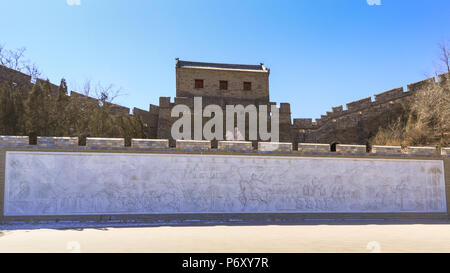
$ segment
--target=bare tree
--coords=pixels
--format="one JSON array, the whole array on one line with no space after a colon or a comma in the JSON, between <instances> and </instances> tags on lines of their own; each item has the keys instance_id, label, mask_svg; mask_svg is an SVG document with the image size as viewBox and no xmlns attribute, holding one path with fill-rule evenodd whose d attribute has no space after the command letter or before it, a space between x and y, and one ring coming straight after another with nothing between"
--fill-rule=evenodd
<instances>
[{"instance_id":1,"label":"bare tree","mask_svg":"<svg viewBox=\"0 0 450 273\"><path fill-rule=\"evenodd\" d=\"M450 144L449 135L450 137L450 78L440 82L426 85L415 93L410 105L410 111L404 114L409 115L406 123L398 121L386 125L379 129L378 133L371 141L375 144L385 144L422 145L435 144L446 145ZM436 76L443 73L450 72L450 45L444 42L439 44L439 50L438 63L434 63Z\"/></svg>"},{"instance_id":2,"label":"bare tree","mask_svg":"<svg viewBox=\"0 0 450 273\"><path fill-rule=\"evenodd\" d=\"M440 57L440 61L443 63L447 70L447 72L450 72L450 46L447 44L449 43L442 43L439 45L440 47L441 52Z\"/></svg>"},{"instance_id":3,"label":"bare tree","mask_svg":"<svg viewBox=\"0 0 450 273\"><path fill-rule=\"evenodd\" d=\"M8 50L2 45L0 45L0 65L4 66L11 69L21 72L30 76L33 83L41 74L37 66L29 61L30 60L25 60L25 54L26 48L22 47L14 50Z\"/></svg>"},{"instance_id":4,"label":"bare tree","mask_svg":"<svg viewBox=\"0 0 450 273\"><path fill-rule=\"evenodd\" d=\"M438 44L438 49L439 47L437 62L433 62L436 76L443 73L447 73L450 72L450 42L445 42L445 41Z\"/></svg>"},{"instance_id":5,"label":"bare tree","mask_svg":"<svg viewBox=\"0 0 450 273\"><path fill-rule=\"evenodd\" d=\"M435 83L424 87L415 94L414 100L411 105L411 111L413 119L409 121L406 131L406 137L412 139L424 139L423 136L427 136L428 140L434 137L439 137L442 142L446 142L446 137L450 131L450 81L448 80L439 83ZM450 47L446 41L439 44L439 54L438 58L439 64L436 68L435 75L450 72Z\"/></svg>"}]
</instances>

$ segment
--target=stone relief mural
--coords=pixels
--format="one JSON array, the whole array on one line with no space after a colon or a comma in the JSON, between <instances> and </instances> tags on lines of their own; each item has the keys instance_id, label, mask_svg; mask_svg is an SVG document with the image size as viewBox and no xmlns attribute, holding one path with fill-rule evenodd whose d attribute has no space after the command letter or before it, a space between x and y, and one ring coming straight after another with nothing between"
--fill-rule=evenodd
<instances>
[{"instance_id":1,"label":"stone relief mural","mask_svg":"<svg viewBox=\"0 0 450 273\"><path fill-rule=\"evenodd\" d=\"M155 154L59 152L25 152L11 151L6 153L5 194L5 216L46 215L131 214L180 213L314 213L337 212L446 212L445 184L443 162L439 160L382 159L328 158L219 155Z\"/></svg>"}]
</instances>

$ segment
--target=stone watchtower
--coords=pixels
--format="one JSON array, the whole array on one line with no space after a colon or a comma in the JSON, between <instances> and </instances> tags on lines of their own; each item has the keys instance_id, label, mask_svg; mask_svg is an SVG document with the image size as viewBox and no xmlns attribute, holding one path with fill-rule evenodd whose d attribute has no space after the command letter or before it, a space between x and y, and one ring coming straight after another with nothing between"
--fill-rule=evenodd
<instances>
[{"instance_id":1,"label":"stone watchtower","mask_svg":"<svg viewBox=\"0 0 450 273\"><path fill-rule=\"evenodd\" d=\"M159 105L150 105L150 111L147 118L149 126L148 131L149 138L168 139L172 146L174 143L171 134L171 126L179 118L171 118L171 112L172 108L177 105L182 104L188 106L193 111L194 97L202 97L203 107L210 104L220 105L225 110L225 105L247 105L251 104L256 106L263 105L276 105L276 102L270 102L269 95L269 80L270 70L262 64L256 65L227 64L184 61L176 58L176 96L172 102L170 97L160 97ZM289 104L283 102L279 107L280 117L280 140L291 142L291 121ZM204 118L203 123L207 122L209 118ZM248 128L248 118L245 126ZM245 138L248 139L248 129Z\"/></svg>"},{"instance_id":2,"label":"stone watchtower","mask_svg":"<svg viewBox=\"0 0 450 273\"><path fill-rule=\"evenodd\" d=\"M195 96L199 97L203 97L204 100L213 101L220 105L229 104L265 104L269 102L269 78L270 70L262 64L258 65L224 64L183 61L176 58L176 96L191 98Z\"/></svg>"}]
</instances>

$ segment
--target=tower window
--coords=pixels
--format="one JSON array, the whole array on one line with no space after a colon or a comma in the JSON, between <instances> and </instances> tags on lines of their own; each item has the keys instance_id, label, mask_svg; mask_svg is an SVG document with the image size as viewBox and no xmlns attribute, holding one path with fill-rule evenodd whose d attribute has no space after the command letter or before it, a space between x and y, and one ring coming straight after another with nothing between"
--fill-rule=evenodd
<instances>
[{"instance_id":1,"label":"tower window","mask_svg":"<svg viewBox=\"0 0 450 273\"><path fill-rule=\"evenodd\" d=\"M220 81L219 84L219 89L222 90L227 90L228 88L228 81Z\"/></svg>"},{"instance_id":2,"label":"tower window","mask_svg":"<svg viewBox=\"0 0 450 273\"><path fill-rule=\"evenodd\" d=\"M196 79L195 82L195 88L203 88L204 86L204 81L201 79Z\"/></svg>"},{"instance_id":3,"label":"tower window","mask_svg":"<svg viewBox=\"0 0 450 273\"><path fill-rule=\"evenodd\" d=\"M243 90L248 91L252 90L251 89L251 82L244 82L243 85Z\"/></svg>"}]
</instances>

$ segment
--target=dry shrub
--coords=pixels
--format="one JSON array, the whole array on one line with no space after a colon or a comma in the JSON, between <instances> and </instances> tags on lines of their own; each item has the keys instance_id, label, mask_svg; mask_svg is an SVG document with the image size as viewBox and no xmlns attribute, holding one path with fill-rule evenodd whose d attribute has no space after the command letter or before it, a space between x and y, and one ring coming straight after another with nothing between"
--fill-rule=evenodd
<instances>
[{"instance_id":1,"label":"dry shrub","mask_svg":"<svg viewBox=\"0 0 450 273\"><path fill-rule=\"evenodd\" d=\"M410 146L433 145L444 146L448 145L448 137L450 130L450 78L439 83L431 84L416 92L413 97L411 102L409 115L406 122L402 122L401 118L391 123L384 127L380 127L379 131L370 141L371 144L382 145L395 145Z\"/></svg>"}]
</instances>

